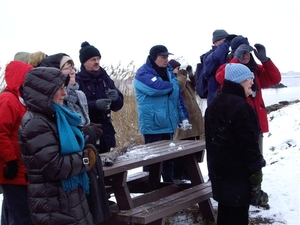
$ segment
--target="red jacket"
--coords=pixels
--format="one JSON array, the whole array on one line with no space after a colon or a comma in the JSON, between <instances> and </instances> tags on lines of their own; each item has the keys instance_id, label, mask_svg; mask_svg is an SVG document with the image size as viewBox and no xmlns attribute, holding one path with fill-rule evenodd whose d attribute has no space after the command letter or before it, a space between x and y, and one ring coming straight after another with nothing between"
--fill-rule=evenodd
<instances>
[{"instance_id":1,"label":"red jacket","mask_svg":"<svg viewBox=\"0 0 300 225\"><path fill-rule=\"evenodd\" d=\"M20 148L18 144L18 129L20 125L22 117L26 111L26 107L21 103L19 89L22 85L26 74L32 68L32 66L20 61L11 61L7 66L5 72L5 80L7 85L5 88L7 91L2 92L0 95L0 184L6 184L27 185L27 181L25 179L26 169L23 164L21 156ZM10 180L4 178L3 173L4 167L6 162L18 159L18 173L14 179Z\"/></svg>"},{"instance_id":2,"label":"red jacket","mask_svg":"<svg viewBox=\"0 0 300 225\"><path fill-rule=\"evenodd\" d=\"M279 83L281 80L281 74L277 67L276 68L275 64L270 60L269 60L261 65L258 64L258 68L257 73L254 74L255 77L255 81L257 85L257 90L256 97L252 98L253 97L247 97L247 100L249 104L253 107L257 114L260 126L261 132L264 133L269 131L268 124L267 113L264 102L262 97L262 93L261 89L264 88L268 88ZM222 64L219 68L216 73L216 79L220 85L222 85L224 80L225 74L225 68L226 64ZM234 58L230 59L230 63L240 63L238 59Z\"/></svg>"}]
</instances>

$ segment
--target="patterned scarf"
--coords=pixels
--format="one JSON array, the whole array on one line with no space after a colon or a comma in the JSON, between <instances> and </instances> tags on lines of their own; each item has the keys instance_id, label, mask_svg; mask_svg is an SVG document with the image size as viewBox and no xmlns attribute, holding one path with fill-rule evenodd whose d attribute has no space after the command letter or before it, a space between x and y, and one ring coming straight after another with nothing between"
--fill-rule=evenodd
<instances>
[{"instance_id":1,"label":"patterned scarf","mask_svg":"<svg viewBox=\"0 0 300 225\"><path fill-rule=\"evenodd\" d=\"M81 123L81 116L69 110L66 106L62 106L52 102L52 107L55 109L56 113L58 132L60 140L61 150L61 155L68 155L76 152L80 152L83 150L85 143L84 138L80 130L77 126ZM87 194L89 193L89 179L87 173L83 171L83 173L73 176L67 179L62 179L62 186L65 191L69 191L74 188L78 187L78 185L82 186L82 187Z\"/></svg>"}]
</instances>

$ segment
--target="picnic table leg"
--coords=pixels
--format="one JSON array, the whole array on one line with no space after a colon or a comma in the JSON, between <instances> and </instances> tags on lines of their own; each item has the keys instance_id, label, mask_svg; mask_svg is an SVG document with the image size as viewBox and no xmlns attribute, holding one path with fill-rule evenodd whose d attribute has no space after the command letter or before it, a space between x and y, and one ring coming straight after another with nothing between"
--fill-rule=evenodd
<instances>
[{"instance_id":1,"label":"picnic table leg","mask_svg":"<svg viewBox=\"0 0 300 225\"><path fill-rule=\"evenodd\" d=\"M150 167L149 172L149 178L148 191L151 191L157 189L159 187L161 176L162 166L162 162L158 162L160 163L156 163L149 166Z\"/></svg>"},{"instance_id":2,"label":"picnic table leg","mask_svg":"<svg viewBox=\"0 0 300 225\"><path fill-rule=\"evenodd\" d=\"M134 207L133 204L130 194L129 189L126 182L127 175L127 171L125 171L125 172L117 174L112 177L112 181L110 181L114 184L112 186L115 197L117 201L118 206L120 210L126 210L130 209Z\"/></svg>"},{"instance_id":3,"label":"picnic table leg","mask_svg":"<svg viewBox=\"0 0 300 225\"><path fill-rule=\"evenodd\" d=\"M154 221L150 223L147 224L150 225L165 225L166 218L164 218L166 217L162 218L158 220Z\"/></svg>"}]
</instances>

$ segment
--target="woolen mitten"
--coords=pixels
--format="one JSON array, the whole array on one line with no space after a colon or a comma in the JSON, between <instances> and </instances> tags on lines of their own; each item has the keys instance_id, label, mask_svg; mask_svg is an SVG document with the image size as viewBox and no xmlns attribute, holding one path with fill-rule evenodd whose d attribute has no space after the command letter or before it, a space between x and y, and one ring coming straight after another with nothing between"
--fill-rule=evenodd
<instances>
[{"instance_id":1,"label":"woolen mitten","mask_svg":"<svg viewBox=\"0 0 300 225\"><path fill-rule=\"evenodd\" d=\"M110 108L110 107L112 100L108 98L106 99L98 99L95 104L96 104L96 108L99 110L103 110L103 111L111 109Z\"/></svg>"},{"instance_id":2,"label":"woolen mitten","mask_svg":"<svg viewBox=\"0 0 300 225\"><path fill-rule=\"evenodd\" d=\"M97 158L96 157L97 151L94 145L90 144L87 144L85 147L85 151L86 149L88 153L89 163L89 169L87 170L90 170L95 164Z\"/></svg>"},{"instance_id":3,"label":"woolen mitten","mask_svg":"<svg viewBox=\"0 0 300 225\"><path fill-rule=\"evenodd\" d=\"M231 34L227 36L226 39L226 41L227 39L230 43L232 39L238 36L234 34Z\"/></svg>"},{"instance_id":4,"label":"woolen mitten","mask_svg":"<svg viewBox=\"0 0 300 225\"><path fill-rule=\"evenodd\" d=\"M265 47L261 44L256 44L253 46L257 49L254 49L254 52L257 58L263 63L269 60L269 59L266 55L266 51Z\"/></svg>"},{"instance_id":5,"label":"woolen mitten","mask_svg":"<svg viewBox=\"0 0 300 225\"><path fill-rule=\"evenodd\" d=\"M234 57L238 59L240 61L242 61L242 59L245 53L252 51L254 49L250 46L245 44L241 44L236 50L234 53Z\"/></svg>"},{"instance_id":6,"label":"woolen mitten","mask_svg":"<svg viewBox=\"0 0 300 225\"><path fill-rule=\"evenodd\" d=\"M118 92L116 90L112 89L108 89L107 94L106 92L107 97L113 101L116 101L118 98Z\"/></svg>"},{"instance_id":7,"label":"woolen mitten","mask_svg":"<svg viewBox=\"0 0 300 225\"><path fill-rule=\"evenodd\" d=\"M102 128L101 130L102 126L101 124L93 124L92 126L96 134L97 139L100 139L103 133Z\"/></svg>"},{"instance_id":8,"label":"woolen mitten","mask_svg":"<svg viewBox=\"0 0 300 225\"><path fill-rule=\"evenodd\" d=\"M4 168L3 175L5 178L11 180L15 178L18 172L18 160L11 160L13 161L8 161L5 166Z\"/></svg>"}]
</instances>

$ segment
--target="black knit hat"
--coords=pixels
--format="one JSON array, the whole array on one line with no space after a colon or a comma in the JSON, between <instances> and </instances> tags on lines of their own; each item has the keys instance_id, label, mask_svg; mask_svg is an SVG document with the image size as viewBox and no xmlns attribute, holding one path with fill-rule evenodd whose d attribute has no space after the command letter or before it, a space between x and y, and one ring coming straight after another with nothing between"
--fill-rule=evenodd
<instances>
[{"instance_id":1,"label":"black knit hat","mask_svg":"<svg viewBox=\"0 0 300 225\"><path fill-rule=\"evenodd\" d=\"M176 67L180 67L181 65L179 62L173 59L172 59L168 62L172 68L175 69Z\"/></svg>"},{"instance_id":2,"label":"black knit hat","mask_svg":"<svg viewBox=\"0 0 300 225\"><path fill-rule=\"evenodd\" d=\"M81 63L84 63L89 59L93 57L98 56L101 58L101 55L98 49L91 45L86 41L81 44L81 48L79 52L79 58Z\"/></svg>"}]
</instances>

